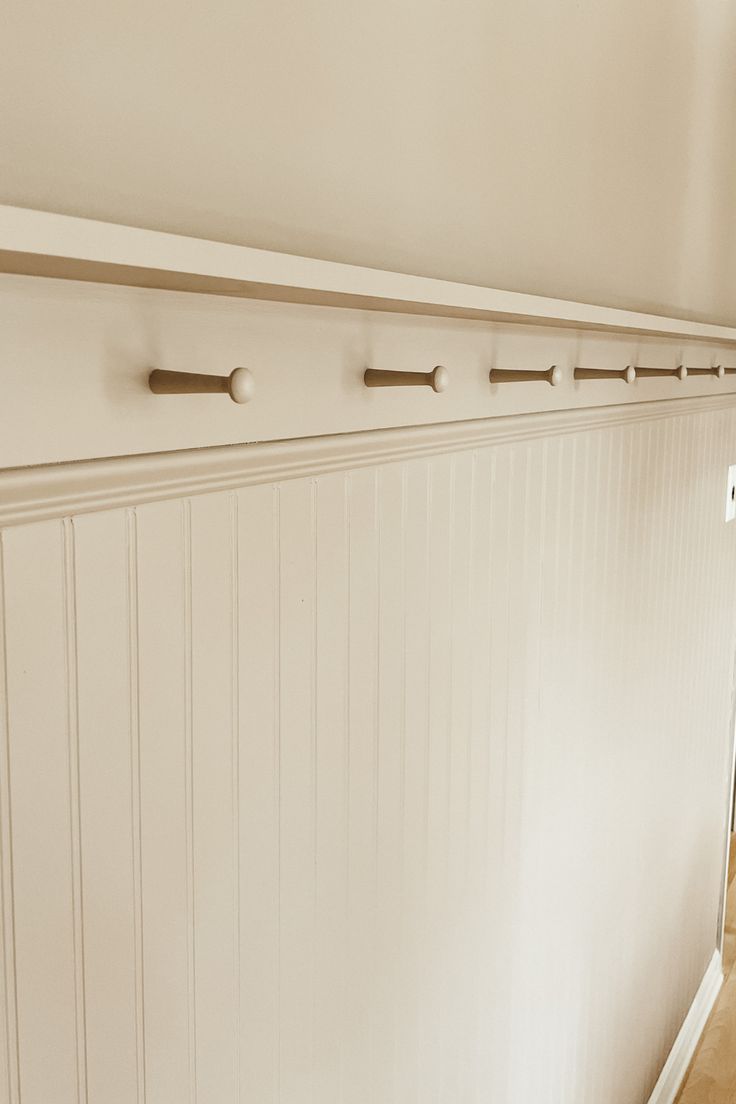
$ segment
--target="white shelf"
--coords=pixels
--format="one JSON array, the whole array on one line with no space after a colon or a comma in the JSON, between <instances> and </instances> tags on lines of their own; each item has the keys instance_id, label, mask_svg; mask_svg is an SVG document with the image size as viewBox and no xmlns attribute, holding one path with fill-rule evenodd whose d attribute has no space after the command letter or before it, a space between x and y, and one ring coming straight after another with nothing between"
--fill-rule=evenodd
<instances>
[{"instance_id":1,"label":"white shelf","mask_svg":"<svg viewBox=\"0 0 736 1104\"><path fill-rule=\"evenodd\" d=\"M736 344L736 328L683 320L372 269L9 206L0 206L0 272L271 300L402 313L623 332Z\"/></svg>"}]
</instances>

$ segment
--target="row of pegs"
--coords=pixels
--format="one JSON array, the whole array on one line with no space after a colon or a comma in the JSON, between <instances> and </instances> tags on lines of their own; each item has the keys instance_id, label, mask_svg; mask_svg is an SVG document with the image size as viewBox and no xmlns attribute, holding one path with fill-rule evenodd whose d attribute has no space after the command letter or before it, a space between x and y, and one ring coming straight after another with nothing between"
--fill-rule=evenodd
<instances>
[{"instance_id":1,"label":"row of pegs","mask_svg":"<svg viewBox=\"0 0 736 1104\"><path fill-rule=\"evenodd\" d=\"M254 396L255 380L250 368L238 367L228 377L157 369L150 372L149 389L156 394L182 394L227 393L235 403L246 403ZM689 376L712 376L721 380L728 374L736 374L736 367L730 368L719 365L708 368L689 368L683 365L672 368L645 367L629 365L622 369L573 368L573 380L621 380L629 384L640 378L657 378L674 377L682 381ZM449 372L444 366L436 366L432 371L426 372L365 369L364 383L366 387L430 387L436 394L445 391L449 384ZM489 379L492 384L527 382L545 382L555 387L563 381L563 370L555 364L547 370L490 369Z\"/></svg>"}]
</instances>

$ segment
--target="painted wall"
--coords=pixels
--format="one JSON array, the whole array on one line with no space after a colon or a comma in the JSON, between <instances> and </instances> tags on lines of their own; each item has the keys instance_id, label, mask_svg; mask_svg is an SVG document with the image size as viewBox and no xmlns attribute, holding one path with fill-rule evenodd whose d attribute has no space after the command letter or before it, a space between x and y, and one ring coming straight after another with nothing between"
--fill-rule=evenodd
<instances>
[{"instance_id":1,"label":"painted wall","mask_svg":"<svg viewBox=\"0 0 736 1104\"><path fill-rule=\"evenodd\" d=\"M736 7L727 0L473 0L458 6L443 0L377 0L362 4L328 0L223 0L185 7L175 0L129 0L122 4L5 0L0 51L0 201L310 255L606 304L736 323Z\"/></svg>"},{"instance_id":2,"label":"painted wall","mask_svg":"<svg viewBox=\"0 0 736 1104\"><path fill-rule=\"evenodd\" d=\"M0 536L0 830L3 918L0 1101L27 1104L148 1101L373 1102L491 1100L500 1104L639 1104L646 1100L714 951L722 871L734 642L735 527L723 523L723 476L736 430L735 408L663 417L654 402L577 433L561 413L556 433L519 440L484 447L352 470L348 434L343 470L318 474L319 442L302 442L301 478L9 527ZM49 501L64 493L47 468Z\"/></svg>"}]
</instances>

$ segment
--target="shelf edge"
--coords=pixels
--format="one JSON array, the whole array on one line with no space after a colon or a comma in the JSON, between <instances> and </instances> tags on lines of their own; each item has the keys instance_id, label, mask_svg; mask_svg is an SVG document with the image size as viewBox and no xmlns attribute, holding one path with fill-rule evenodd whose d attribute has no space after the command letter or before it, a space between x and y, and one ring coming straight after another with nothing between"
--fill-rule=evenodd
<instances>
[{"instance_id":1,"label":"shelf edge","mask_svg":"<svg viewBox=\"0 0 736 1104\"><path fill-rule=\"evenodd\" d=\"M22 208L0 205L0 272L295 303L518 324L553 326L736 344L736 328L476 286L303 257Z\"/></svg>"}]
</instances>

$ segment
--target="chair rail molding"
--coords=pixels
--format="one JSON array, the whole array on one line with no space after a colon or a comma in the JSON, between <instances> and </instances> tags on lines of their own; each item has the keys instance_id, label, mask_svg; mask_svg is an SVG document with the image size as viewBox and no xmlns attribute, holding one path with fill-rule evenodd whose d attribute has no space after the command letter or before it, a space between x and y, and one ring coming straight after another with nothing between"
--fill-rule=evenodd
<instances>
[{"instance_id":1,"label":"chair rail molding","mask_svg":"<svg viewBox=\"0 0 736 1104\"><path fill-rule=\"evenodd\" d=\"M0 470L0 526L9 526L81 513L284 480L318 476L325 473L386 464L425 456L506 444L668 418L728 410L736 406L736 394L728 393L718 396L574 409L379 430L243 445L230 445Z\"/></svg>"}]
</instances>

